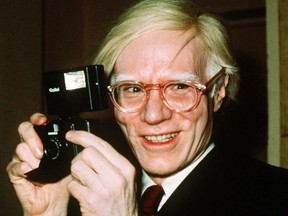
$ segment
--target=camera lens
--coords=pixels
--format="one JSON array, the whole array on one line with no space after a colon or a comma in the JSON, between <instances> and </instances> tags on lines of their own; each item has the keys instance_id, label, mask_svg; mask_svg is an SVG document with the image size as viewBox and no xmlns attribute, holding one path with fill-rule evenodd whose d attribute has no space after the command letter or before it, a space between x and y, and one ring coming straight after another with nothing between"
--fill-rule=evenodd
<instances>
[{"instance_id":1,"label":"camera lens","mask_svg":"<svg viewBox=\"0 0 288 216\"><path fill-rule=\"evenodd\" d=\"M53 160L57 159L58 155L59 157L61 143L60 142L57 137L52 137L51 139L50 137L50 142L45 147L44 152L48 157L49 158Z\"/></svg>"}]
</instances>

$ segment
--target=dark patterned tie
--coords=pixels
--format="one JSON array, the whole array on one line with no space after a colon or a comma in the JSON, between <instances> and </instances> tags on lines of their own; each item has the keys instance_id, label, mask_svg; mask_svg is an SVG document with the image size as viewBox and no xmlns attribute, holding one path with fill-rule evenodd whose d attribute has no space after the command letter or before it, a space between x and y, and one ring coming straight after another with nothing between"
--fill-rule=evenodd
<instances>
[{"instance_id":1,"label":"dark patterned tie","mask_svg":"<svg viewBox=\"0 0 288 216\"><path fill-rule=\"evenodd\" d=\"M163 195L164 195L164 191L162 187L158 185L154 185L147 188L142 197L142 210L143 216L152 216L156 214L158 206L161 200Z\"/></svg>"}]
</instances>

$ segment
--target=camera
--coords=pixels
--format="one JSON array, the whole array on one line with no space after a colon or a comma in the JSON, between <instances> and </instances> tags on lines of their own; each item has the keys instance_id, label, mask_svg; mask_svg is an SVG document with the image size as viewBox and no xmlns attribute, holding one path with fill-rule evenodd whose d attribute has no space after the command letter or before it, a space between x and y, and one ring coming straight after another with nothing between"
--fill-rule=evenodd
<instances>
[{"instance_id":1,"label":"camera","mask_svg":"<svg viewBox=\"0 0 288 216\"><path fill-rule=\"evenodd\" d=\"M31 182L45 183L51 183L56 182L68 175L70 171L71 160L83 149L80 146L67 141L64 135L70 130L84 130L90 132L91 126L91 121L79 117L79 114L83 112L100 111L108 108L108 100L104 68L102 65L89 65L87 66L49 72L45 72L43 75L45 98L48 115L56 115L57 119L40 126L33 126L39 136L43 144L43 157L40 162L39 167L25 174Z\"/></svg>"}]
</instances>

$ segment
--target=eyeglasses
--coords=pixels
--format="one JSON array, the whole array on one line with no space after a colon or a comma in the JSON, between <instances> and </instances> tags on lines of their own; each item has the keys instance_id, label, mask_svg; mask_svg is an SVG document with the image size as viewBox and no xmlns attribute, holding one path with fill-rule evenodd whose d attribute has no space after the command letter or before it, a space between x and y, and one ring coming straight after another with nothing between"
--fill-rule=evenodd
<instances>
[{"instance_id":1,"label":"eyeglasses","mask_svg":"<svg viewBox=\"0 0 288 216\"><path fill-rule=\"evenodd\" d=\"M138 111L145 106L149 98L150 92L152 90L160 90L162 100L167 107L172 110L176 112L181 112L190 111L196 108L200 101L201 95L207 92L216 81L221 77L225 75L225 70L223 67L219 72L208 81L204 84L189 80L176 80L170 81L164 84L145 84L138 81L123 81L117 82L107 87L109 92L110 97L115 107L119 110L123 112L134 112Z\"/></svg>"}]
</instances>

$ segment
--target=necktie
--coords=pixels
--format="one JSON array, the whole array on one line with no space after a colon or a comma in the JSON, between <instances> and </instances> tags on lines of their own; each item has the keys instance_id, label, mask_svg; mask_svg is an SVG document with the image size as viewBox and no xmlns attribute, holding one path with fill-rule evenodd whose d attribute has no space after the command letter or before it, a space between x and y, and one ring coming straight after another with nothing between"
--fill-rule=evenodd
<instances>
[{"instance_id":1,"label":"necktie","mask_svg":"<svg viewBox=\"0 0 288 216\"><path fill-rule=\"evenodd\" d=\"M158 206L161 200L164 193L164 191L162 187L158 185L154 185L147 188L142 197L142 210L143 216L152 216L156 214Z\"/></svg>"}]
</instances>

